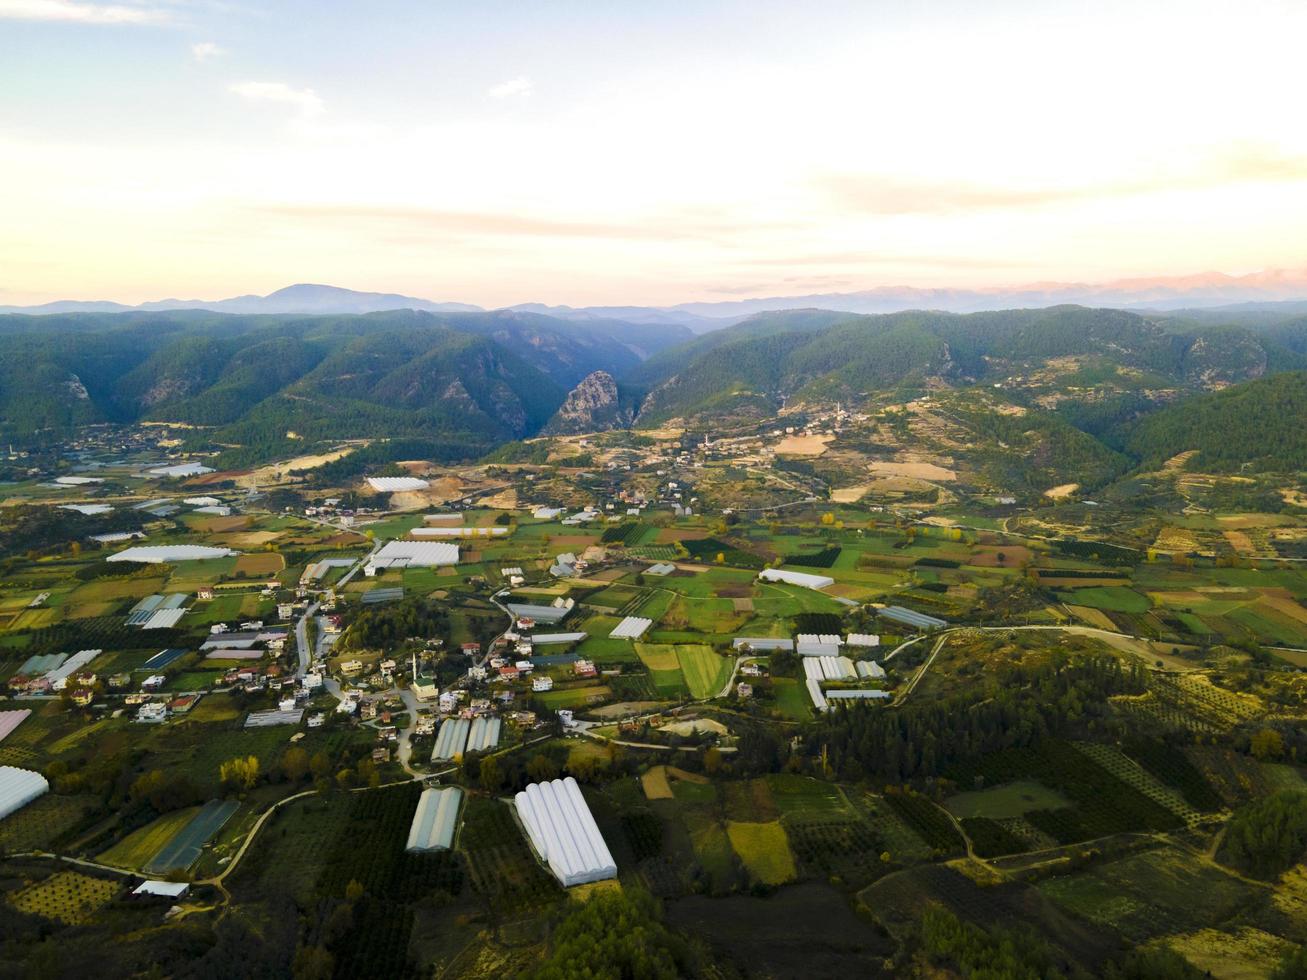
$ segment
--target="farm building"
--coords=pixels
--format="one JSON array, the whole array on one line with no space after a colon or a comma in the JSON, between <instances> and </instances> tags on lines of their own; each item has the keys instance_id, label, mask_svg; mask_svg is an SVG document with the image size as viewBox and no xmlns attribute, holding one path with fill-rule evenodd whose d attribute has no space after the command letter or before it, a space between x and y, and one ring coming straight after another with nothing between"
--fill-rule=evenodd
<instances>
[{"instance_id":1,"label":"farm building","mask_svg":"<svg viewBox=\"0 0 1307 980\"><path fill-rule=\"evenodd\" d=\"M77 512L87 516L94 516L111 512L115 509L111 505L103 504L68 504L66 505L60 505L60 509L68 510Z\"/></svg>"},{"instance_id":2,"label":"farm building","mask_svg":"<svg viewBox=\"0 0 1307 980\"><path fill-rule=\"evenodd\" d=\"M422 793L412 821L405 849L411 852L418 851L447 850L451 847L463 791L457 787L431 787Z\"/></svg>"},{"instance_id":3,"label":"farm building","mask_svg":"<svg viewBox=\"0 0 1307 980\"><path fill-rule=\"evenodd\" d=\"M572 644L584 641L589 635L584 632L565 632L561 633L555 633L535 634L532 639L535 646Z\"/></svg>"},{"instance_id":4,"label":"farm building","mask_svg":"<svg viewBox=\"0 0 1307 980\"><path fill-rule=\"evenodd\" d=\"M459 547L453 544L432 542L390 541L369 561L364 574L375 575L378 570L390 568L421 567L431 567L453 565L459 561Z\"/></svg>"},{"instance_id":5,"label":"farm building","mask_svg":"<svg viewBox=\"0 0 1307 980\"><path fill-rule=\"evenodd\" d=\"M805 681L814 707L818 710L823 712L828 710L828 703L820 687L820 680L815 678L810 677Z\"/></svg>"},{"instance_id":6,"label":"farm building","mask_svg":"<svg viewBox=\"0 0 1307 980\"><path fill-rule=\"evenodd\" d=\"M797 637L795 649L800 656L810 657L839 656L840 640L839 635L831 635L801 634Z\"/></svg>"},{"instance_id":7,"label":"farm building","mask_svg":"<svg viewBox=\"0 0 1307 980\"><path fill-rule=\"evenodd\" d=\"M804 661L805 675L808 679L834 681L850 679L856 676L852 661L846 657L834 656L818 656L809 658Z\"/></svg>"},{"instance_id":8,"label":"farm building","mask_svg":"<svg viewBox=\"0 0 1307 980\"><path fill-rule=\"evenodd\" d=\"M132 893L133 895L172 898L178 898L183 896L189 891L190 885L186 882L174 882L158 880L144 880Z\"/></svg>"},{"instance_id":9,"label":"farm building","mask_svg":"<svg viewBox=\"0 0 1307 980\"><path fill-rule=\"evenodd\" d=\"M214 472L214 470L197 462L184 463L153 468L147 471L147 476L166 478L179 478L196 476Z\"/></svg>"},{"instance_id":10,"label":"farm building","mask_svg":"<svg viewBox=\"0 0 1307 980\"><path fill-rule=\"evenodd\" d=\"M812 589L820 589L834 584L834 579L827 576L796 572L783 569L764 569L758 576L761 581L772 582L780 582Z\"/></svg>"},{"instance_id":11,"label":"farm building","mask_svg":"<svg viewBox=\"0 0 1307 980\"><path fill-rule=\"evenodd\" d=\"M193 545L164 545L162 546L140 546L132 547L109 557L105 561L116 562L128 562L157 564L210 559L225 557L236 554L232 549Z\"/></svg>"},{"instance_id":12,"label":"farm building","mask_svg":"<svg viewBox=\"0 0 1307 980\"><path fill-rule=\"evenodd\" d=\"M617 877L615 863L574 778L570 777L530 784L515 796L515 805L533 847L563 886L567 887Z\"/></svg>"},{"instance_id":13,"label":"farm building","mask_svg":"<svg viewBox=\"0 0 1307 980\"><path fill-rule=\"evenodd\" d=\"M877 689L843 689L825 692L825 698L833 700L884 700L892 697L891 692Z\"/></svg>"},{"instance_id":14,"label":"farm building","mask_svg":"<svg viewBox=\"0 0 1307 980\"><path fill-rule=\"evenodd\" d=\"M573 609L573 600L568 600L560 605L542 605L518 603L508 603L507 608L516 618L529 618L539 623L554 624L562 621Z\"/></svg>"},{"instance_id":15,"label":"farm building","mask_svg":"<svg viewBox=\"0 0 1307 980\"><path fill-rule=\"evenodd\" d=\"M610 638L616 638L638 640L652 625L652 619L633 616L626 616L610 633Z\"/></svg>"},{"instance_id":16,"label":"farm building","mask_svg":"<svg viewBox=\"0 0 1307 980\"><path fill-rule=\"evenodd\" d=\"M179 607L156 609L141 626L142 630L163 629L169 629L175 627L185 614L187 609Z\"/></svg>"},{"instance_id":17,"label":"farm building","mask_svg":"<svg viewBox=\"0 0 1307 980\"><path fill-rule=\"evenodd\" d=\"M433 761L445 761L457 759L463 755L470 731L470 723L467 719L451 718L445 720L441 725L436 740L431 757Z\"/></svg>"},{"instance_id":18,"label":"farm building","mask_svg":"<svg viewBox=\"0 0 1307 980\"><path fill-rule=\"evenodd\" d=\"M876 610L879 616L922 630L938 629L948 625L947 621L896 605L892 605Z\"/></svg>"},{"instance_id":19,"label":"farm building","mask_svg":"<svg viewBox=\"0 0 1307 980\"><path fill-rule=\"evenodd\" d=\"M418 527L411 530L410 535L416 538L477 538L505 536L510 528L503 526L471 527L458 527L436 526L434 527Z\"/></svg>"},{"instance_id":20,"label":"farm building","mask_svg":"<svg viewBox=\"0 0 1307 980\"><path fill-rule=\"evenodd\" d=\"M482 752L497 746L501 728L501 720L497 717L482 717L473 720L469 731L465 752Z\"/></svg>"},{"instance_id":21,"label":"farm building","mask_svg":"<svg viewBox=\"0 0 1307 980\"><path fill-rule=\"evenodd\" d=\"M292 710L267 710L250 712L245 719L244 728L267 727L286 724L297 725L301 722L304 712L302 708Z\"/></svg>"},{"instance_id":22,"label":"farm building","mask_svg":"<svg viewBox=\"0 0 1307 980\"><path fill-rule=\"evenodd\" d=\"M846 645L852 647L864 647L862 648L877 647L881 644L879 635L873 634L868 634L850 633L845 640Z\"/></svg>"},{"instance_id":23,"label":"farm building","mask_svg":"<svg viewBox=\"0 0 1307 980\"><path fill-rule=\"evenodd\" d=\"M761 651L794 650L794 641L786 638L758 637L736 637L732 643L733 648L738 649L746 646L755 651Z\"/></svg>"},{"instance_id":24,"label":"farm building","mask_svg":"<svg viewBox=\"0 0 1307 980\"><path fill-rule=\"evenodd\" d=\"M371 488L378 493L405 492L425 489L429 487L429 482L423 479L412 477L371 477L366 480Z\"/></svg>"},{"instance_id":25,"label":"farm building","mask_svg":"<svg viewBox=\"0 0 1307 980\"><path fill-rule=\"evenodd\" d=\"M676 571L676 567L673 563L661 562L652 565L645 569L645 574L649 574L659 576L666 576Z\"/></svg>"},{"instance_id":26,"label":"farm building","mask_svg":"<svg viewBox=\"0 0 1307 980\"><path fill-rule=\"evenodd\" d=\"M27 708L4 711L0 711L0 742L10 734L31 714L31 710Z\"/></svg>"},{"instance_id":27,"label":"farm building","mask_svg":"<svg viewBox=\"0 0 1307 980\"><path fill-rule=\"evenodd\" d=\"M81 650L67 659L59 666L46 674L45 678L55 690L60 690L65 686L68 679L90 663L104 651L100 649Z\"/></svg>"},{"instance_id":28,"label":"farm building","mask_svg":"<svg viewBox=\"0 0 1307 980\"><path fill-rule=\"evenodd\" d=\"M402 587L373 589L360 595L360 602L364 605L375 605L403 600L404 592Z\"/></svg>"},{"instance_id":29,"label":"farm building","mask_svg":"<svg viewBox=\"0 0 1307 980\"><path fill-rule=\"evenodd\" d=\"M49 784L43 776L36 772L9 766L0 766L0 820L8 816L49 791Z\"/></svg>"}]
</instances>

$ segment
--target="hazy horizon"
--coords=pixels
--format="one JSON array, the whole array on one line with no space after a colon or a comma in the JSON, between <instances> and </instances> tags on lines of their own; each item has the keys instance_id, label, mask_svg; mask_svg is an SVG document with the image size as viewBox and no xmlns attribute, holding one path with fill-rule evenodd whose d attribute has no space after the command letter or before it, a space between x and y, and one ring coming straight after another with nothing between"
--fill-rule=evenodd
<instances>
[{"instance_id":1,"label":"hazy horizon","mask_svg":"<svg viewBox=\"0 0 1307 980\"><path fill-rule=\"evenodd\" d=\"M0 306L71 300L217 299L306 281L474 304L658 305L894 287L979 289L1302 268L1299 230L1307 213L1307 139L1294 127L1297 51L1307 12L1284 4L972 5L715 3L670 12L629 4L340 9L288 2L268 11L177 0L95 3L70 0L0 0L0 164L8 232L0 237Z\"/></svg>"}]
</instances>

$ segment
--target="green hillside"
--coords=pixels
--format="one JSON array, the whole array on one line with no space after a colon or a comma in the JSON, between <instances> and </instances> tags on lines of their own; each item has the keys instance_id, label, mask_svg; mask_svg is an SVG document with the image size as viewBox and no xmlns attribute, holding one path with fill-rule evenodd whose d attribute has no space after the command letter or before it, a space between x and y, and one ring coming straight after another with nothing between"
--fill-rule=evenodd
<instances>
[{"instance_id":1,"label":"green hillside","mask_svg":"<svg viewBox=\"0 0 1307 980\"><path fill-rule=\"evenodd\" d=\"M1189 463L1191 468L1222 472L1237 471L1245 466L1252 469L1285 471L1307 469L1307 372L1294 371L1248 382L1219 392L1198 396L1145 417L1131 430L1125 441L1128 451L1147 465L1158 465L1179 453L1198 450Z\"/></svg>"}]
</instances>

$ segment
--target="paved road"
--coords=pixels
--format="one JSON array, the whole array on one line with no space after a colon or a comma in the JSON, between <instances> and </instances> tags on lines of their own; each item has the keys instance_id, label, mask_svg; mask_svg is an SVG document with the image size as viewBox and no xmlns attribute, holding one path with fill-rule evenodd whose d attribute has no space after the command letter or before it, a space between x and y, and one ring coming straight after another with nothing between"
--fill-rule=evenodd
<instances>
[{"instance_id":1,"label":"paved road","mask_svg":"<svg viewBox=\"0 0 1307 980\"><path fill-rule=\"evenodd\" d=\"M307 625L311 618L316 615L320 603L314 602L306 608L305 612L296 623L296 633L298 660L298 666L296 675L297 679L302 679L306 674L310 665L311 655L308 644Z\"/></svg>"}]
</instances>

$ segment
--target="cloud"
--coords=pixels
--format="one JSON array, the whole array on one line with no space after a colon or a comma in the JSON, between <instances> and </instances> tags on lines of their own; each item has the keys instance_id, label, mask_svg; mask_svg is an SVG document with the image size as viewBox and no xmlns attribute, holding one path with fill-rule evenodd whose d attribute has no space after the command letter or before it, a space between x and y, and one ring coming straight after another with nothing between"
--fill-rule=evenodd
<instances>
[{"instance_id":1,"label":"cloud","mask_svg":"<svg viewBox=\"0 0 1307 980\"><path fill-rule=\"evenodd\" d=\"M136 24L158 23L169 19L169 12L153 7L73 2L73 0L0 0L0 19L101 25Z\"/></svg>"},{"instance_id":2,"label":"cloud","mask_svg":"<svg viewBox=\"0 0 1307 980\"><path fill-rule=\"evenodd\" d=\"M924 183L881 175L851 174L829 174L817 179L817 186L831 195L842 207L863 213L890 216L962 213L1019 209L1173 191L1207 190L1237 184L1307 182L1307 157L1286 155L1272 147L1247 143L1234 145L1197 162L1195 166L1180 172L1151 169L1131 178L1087 184L1016 187L955 182Z\"/></svg>"},{"instance_id":3,"label":"cloud","mask_svg":"<svg viewBox=\"0 0 1307 980\"><path fill-rule=\"evenodd\" d=\"M325 107L320 97L311 89L297 89L280 82L266 82L248 81L229 85L229 91L251 101L280 103L297 107L304 116L318 115L323 112Z\"/></svg>"},{"instance_id":4,"label":"cloud","mask_svg":"<svg viewBox=\"0 0 1307 980\"><path fill-rule=\"evenodd\" d=\"M365 229L375 234L406 236L415 239L462 239L480 237L531 237L628 241L704 241L729 239L742 231L774 226L754 221L739 223L710 216L698 221L686 216L676 215L608 222L585 221L502 213L457 211L428 208L323 204L261 204L250 206L257 212L320 227L348 227L353 231Z\"/></svg>"},{"instance_id":5,"label":"cloud","mask_svg":"<svg viewBox=\"0 0 1307 980\"><path fill-rule=\"evenodd\" d=\"M505 81L490 88L486 94L491 98L499 100L528 96L533 93L533 82L527 76L518 76L518 77Z\"/></svg>"},{"instance_id":6,"label":"cloud","mask_svg":"<svg viewBox=\"0 0 1307 980\"><path fill-rule=\"evenodd\" d=\"M204 41L206 42L198 42L191 45L191 51L194 58L197 62L204 62L210 59L226 54L226 50L213 42Z\"/></svg>"}]
</instances>

